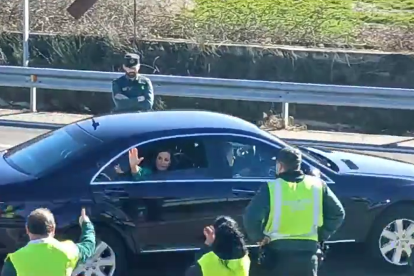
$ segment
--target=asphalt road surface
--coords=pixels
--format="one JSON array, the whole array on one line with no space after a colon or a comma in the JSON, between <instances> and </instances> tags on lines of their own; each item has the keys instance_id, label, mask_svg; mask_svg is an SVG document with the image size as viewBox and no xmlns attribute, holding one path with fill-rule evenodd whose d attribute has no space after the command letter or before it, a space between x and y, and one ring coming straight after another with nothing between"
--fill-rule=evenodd
<instances>
[{"instance_id":1,"label":"asphalt road surface","mask_svg":"<svg viewBox=\"0 0 414 276\"><path fill-rule=\"evenodd\" d=\"M38 136L49 131L50 130L32 129L25 128L5 127L1 127L0 125L0 150L6 149L13 146L21 143Z\"/></svg>"},{"instance_id":2,"label":"asphalt road surface","mask_svg":"<svg viewBox=\"0 0 414 276\"><path fill-rule=\"evenodd\" d=\"M363 248L354 244L338 244L332 246L328 257L321 269L320 275L351 276L386 276L411 275L399 269L384 267L366 257L368 254L364 252ZM144 276L173 276L184 275L184 271L192 262L194 257L193 253L161 253L138 256L136 261L133 266L129 275ZM48 130L33 129L10 127L0 127L0 150L6 149L42 134L48 132ZM371 154L404 161L414 163L414 155L382 153L378 152L368 152Z\"/></svg>"}]
</instances>

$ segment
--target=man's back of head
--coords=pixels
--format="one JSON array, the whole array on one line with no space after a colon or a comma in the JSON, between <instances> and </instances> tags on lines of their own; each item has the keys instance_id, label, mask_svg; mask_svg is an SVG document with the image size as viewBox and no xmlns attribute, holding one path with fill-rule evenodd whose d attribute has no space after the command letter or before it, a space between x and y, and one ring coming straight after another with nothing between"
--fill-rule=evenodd
<instances>
[{"instance_id":1,"label":"man's back of head","mask_svg":"<svg viewBox=\"0 0 414 276\"><path fill-rule=\"evenodd\" d=\"M286 171L296 171L300 170L301 165L302 161L302 155L299 149L294 148L290 147L284 147L279 153L276 160L278 162L283 166L283 170Z\"/></svg>"},{"instance_id":2,"label":"man's back of head","mask_svg":"<svg viewBox=\"0 0 414 276\"><path fill-rule=\"evenodd\" d=\"M40 238L53 237L55 232L55 228L56 226L54 217L50 210L43 208L38 208L31 212L27 218L26 226L26 230L31 240Z\"/></svg>"}]
</instances>

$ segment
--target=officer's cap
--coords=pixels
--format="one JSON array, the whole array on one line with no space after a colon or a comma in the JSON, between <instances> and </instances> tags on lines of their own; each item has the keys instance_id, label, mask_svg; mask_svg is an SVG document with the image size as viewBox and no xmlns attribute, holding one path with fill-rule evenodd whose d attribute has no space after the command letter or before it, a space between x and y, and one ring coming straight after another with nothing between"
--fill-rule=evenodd
<instances>
[{"instance_id":1,"label":"officer's cap","mask_svg":"<svg viewBox=\"0 0 414 276\"><path fill-rule=\"evenodd\" d=\"M130 68L132 68L139 65L140 63L140 56L136 54L131 53L127 53L124 57L124 66Z\"/></svg>"},{"instance_id":2,"label":"officer's cap","mask_svg":"<svg viewBox=\"0 0 414 276\"><path fill-rule=\"evenodd\" d=\"M299 149L288 147L286 147L281 150L278 155L276 161L279 162L284 165L289 169L295 170L299 169L302 161L302 155Z\"/></svg>"}]
</instances>

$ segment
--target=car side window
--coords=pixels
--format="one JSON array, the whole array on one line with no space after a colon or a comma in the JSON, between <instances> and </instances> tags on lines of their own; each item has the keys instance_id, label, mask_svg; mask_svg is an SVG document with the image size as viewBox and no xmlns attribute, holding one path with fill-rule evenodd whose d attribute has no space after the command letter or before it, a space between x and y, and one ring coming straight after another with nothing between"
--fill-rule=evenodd
<instances>
[{"instance_id":1,"label":"car side window","mask_svg":"<svg viewBox=\"0 0 414 276\"><path fill-rule=\"evenodd\" d=\"M205 148L203 142L196 137L183 137L178 138L162 140L145 144L132 149L132 151L126 151L119 157L108 165L98 176L94 182L116 182L120 181L135 182L161 180L172 180L201 179L208 178L208 165ZM131 166L131 162L135 163L138 159L140 161L136 171L132 171Z\"/></svg>"},{"instance_id":2,"label":"car side window","mask_svg":"<svg viewBox=\"0 0 414 276\"><path fill-rule=\"evenodd\" d=\"M229 137L215 138L216 142L219 146L220 152L223 156L224 162L223 170L227 169L232 172L226 176L234 178L274 178L275 174L275 160L280 148L275 147L257 140L243 137Z\"/></svg>"}]
</instances>

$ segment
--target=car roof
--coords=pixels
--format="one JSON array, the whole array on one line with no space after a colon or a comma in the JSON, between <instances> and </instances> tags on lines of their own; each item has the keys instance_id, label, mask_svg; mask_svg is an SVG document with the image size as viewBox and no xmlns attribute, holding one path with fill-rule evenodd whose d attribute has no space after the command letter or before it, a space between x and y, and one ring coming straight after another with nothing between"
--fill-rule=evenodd
<instances>
[{"instance_id":1,"label":"car roof","mask_svg":"<svg viewBox=\"0 0 414 276\"><path fill-rule=\"evenodd\" d=\"M259 134L262 131L255 125L242 119L229 115L207 111L179 110L173 110L171 111L161 111L137 113L127 113L104 115L91 118L78 122L77 123L80 127L98 138L105 140L130 137L132 136L148 134L154 132L180 130L187 130L218 129L224 129L241 131Z\"/></svg>"}]
</instances>

